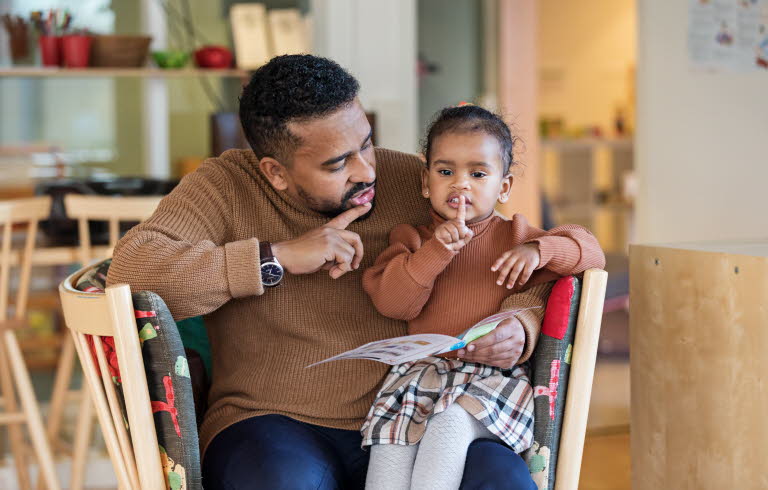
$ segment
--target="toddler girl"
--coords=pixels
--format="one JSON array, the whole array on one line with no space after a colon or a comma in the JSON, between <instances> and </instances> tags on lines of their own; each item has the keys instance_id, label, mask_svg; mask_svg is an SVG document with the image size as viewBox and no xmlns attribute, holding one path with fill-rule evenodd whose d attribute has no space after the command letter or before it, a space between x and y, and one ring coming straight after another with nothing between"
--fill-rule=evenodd
<instances>
[{"instance_id":1,"label":"toddler girl","mask_svg":"<svg viewBox=\"0 0 768 490\"><path fill-rule=\"evenodd\" d=\"M507 202L511 190L514 140L507 125L495 114L473 105L443 109L429 128L425 146L426 165L422 178L422 194L431 202L433 223L429 227L395 226L390 235L390 245L363 275L363 286L382 315L408 321L408 334L437 333L455 336L486 317L503 310L543 306L554 278L604 266L604 256L595 238L581 226L565 225L547 232L529 225L519 213L509 220L493 212L496 204ZM393 366L362 428L363 446L372 446L366 488L408 489L459 488L469 443L479 438L496 439L519 454L532 444L533 394L526 362L536 345L544 308L523 310L504 323L515 333L510 340L482 349L467 348L469 359L462 360L454 353ZM518 485L526 489L533 484L521 459Z\"/></svg>"}]
</instances>

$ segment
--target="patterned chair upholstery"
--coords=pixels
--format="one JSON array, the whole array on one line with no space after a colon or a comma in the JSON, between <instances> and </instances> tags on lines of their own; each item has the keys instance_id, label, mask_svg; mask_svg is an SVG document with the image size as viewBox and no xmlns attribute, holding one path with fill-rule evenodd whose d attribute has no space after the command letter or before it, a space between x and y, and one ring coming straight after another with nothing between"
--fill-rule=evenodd
<instances>
[{"instance_id":1,"label":"patterned chair upholstery","mask_svg":"<svg viewBox=\"0 0 768 490\"><path fill-rule=\"evenodd\" d=\"M569 375L572 351L581 294L581 282L577 277L570 276L559 279L553 287L548 300L540 337L531 361L532 379L534 390L534 441L532 446L524 455L533 478L540 490L550 490L555 488L555 474Z\"/></svg>"},{"instance_id":2,"label":"patterned chair upholstery","mask_svg":"<svg viewBox=\"0 0 768 490\"><path fill-rule=\"evenodd\" d=\"M168 488L172 490L202 490L201 468L195 406L189 364L179 331L166 305L158 295L145 291L132 293L138 335L140 340L156 431ZM91 292L104 291L107 273L111 260L106 260L81 278L76 285L77 290ZM113 382L121 394L121 381L114 344L105 338L103 343ZM124 418L127 425L127 417L123 406Z\"/></svg>"}]
</instances>

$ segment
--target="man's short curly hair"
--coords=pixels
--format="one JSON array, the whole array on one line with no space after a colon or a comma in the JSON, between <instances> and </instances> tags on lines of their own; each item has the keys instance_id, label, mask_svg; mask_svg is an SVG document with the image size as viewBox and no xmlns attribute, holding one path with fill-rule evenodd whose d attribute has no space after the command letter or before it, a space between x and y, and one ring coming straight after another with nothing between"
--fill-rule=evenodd
<instances>
[{"instance_id":1,"label":"man's short curly hair","mask_svg":"<svg viewBox=\"0 0 768 490\"><path fill-rule=\"evenodd\" d=\"M359 84L356 79L334 61L313 55L282 55L274 58L254 72L249 83L245 86L240 97L239 115L245 136L258 158L271 157L285 164L290 162L293 152L301 143L297 136L290 133L287 126L289 122L304 121L325 116L353 102L359 91Z\"/></svg>"}]
</instances>

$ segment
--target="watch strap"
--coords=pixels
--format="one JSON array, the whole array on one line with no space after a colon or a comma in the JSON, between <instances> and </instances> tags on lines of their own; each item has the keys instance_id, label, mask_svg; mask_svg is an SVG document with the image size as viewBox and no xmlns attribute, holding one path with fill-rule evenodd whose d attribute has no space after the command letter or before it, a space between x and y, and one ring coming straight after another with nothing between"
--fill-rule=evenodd
<instances>
[{"instance_id":1,"label":"watch strap","mask_svg":"<svg viewBox=\"0 0 768 490\"><path fill-rule=\"evenodd\" d=\"M271 243L266 241L260 241L259 243L260 263L263 263L267 261L274 260L274 257L271 246Z\"/></svg>"}]
</instances>

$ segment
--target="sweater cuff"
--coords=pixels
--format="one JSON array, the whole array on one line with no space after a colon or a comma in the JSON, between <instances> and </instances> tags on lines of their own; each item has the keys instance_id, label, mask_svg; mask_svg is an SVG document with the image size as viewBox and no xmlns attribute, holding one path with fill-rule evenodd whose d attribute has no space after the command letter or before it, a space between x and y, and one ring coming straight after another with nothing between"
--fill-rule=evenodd
<instances>
[{"instance_id":1,"label":"sweater cuff","mask_svg":"<svg viewBox=\"0 0 768 490\"><path fill-rule=\"evenodd\" d=\"M263 294L263 287L261 281L261 272L259 250L259 243L257 239L253 238L224 244L227 276L231 298L239 298Z\"/></svg>"},{"instance_id":2,"label":"sweater cuff","mask_svg":"<svg viewBox=\"0 0 768 490\"><path fill-rule=\"evenodd\" d=\"M514 315L520 322L525 333L525 343L518 364L522 363L530 359L535 349L538 342L542 324L545 314L547 301L554 282L550 282L534 286L522 292L511 295L503 302L501 311L506 311L522 309Z\"/></svg>"},{"instance_id":3,"label":"sweater cuff","mask_svg":"<svg viewBox=\"0 0 768 490\"><path fill-rule=\"evenodd\" d=\"M555 252L548 242L544 237L532 240L524 243L533 243L537 244L539 250L540 256L540 260L539 264L536 269L537 270L545 268L547 266L554 255Z\"/></svg>"},{"instance_id":4,"label":"sweater cuff","mask_svg":"<svg viewBox=\"0 0 768 490\"><path fill-rule=\"evenodd\" d=\"M425 242L422 246L410 256L406 264L406 269L409 274L417 283L423 287L431 287L435 279L445 268L452 260L456 253L450 250L437 240L432 238Z\"/></svg>"},{"instance_id":5,"label":"sweater cuff","mask_svg":"<svg viewBox=\"0 0 768 490\"><path fill-rule=\"evenodd\" d=\"M541 313L534 309L519 312L515 315L522 325L525 332L526 339L523 351L518 362L518 364L522 363L530 359L536 347L540 333L541 317Z\"/></svg>"}]
</instances>

